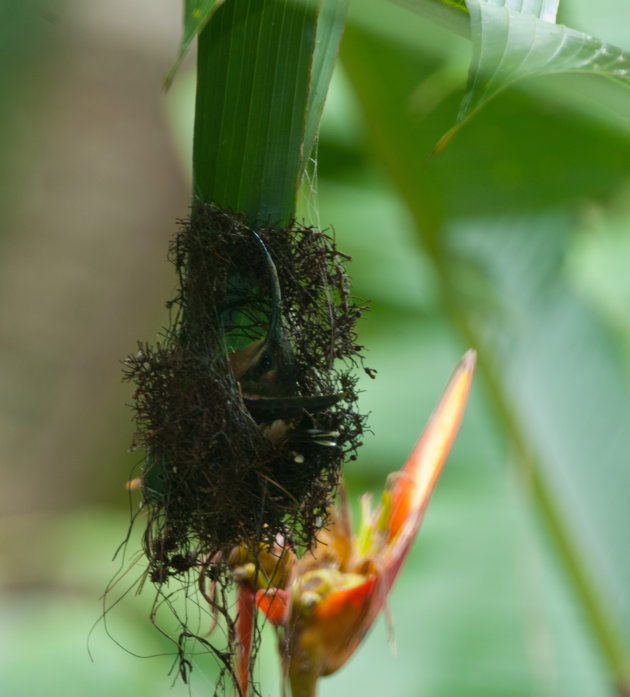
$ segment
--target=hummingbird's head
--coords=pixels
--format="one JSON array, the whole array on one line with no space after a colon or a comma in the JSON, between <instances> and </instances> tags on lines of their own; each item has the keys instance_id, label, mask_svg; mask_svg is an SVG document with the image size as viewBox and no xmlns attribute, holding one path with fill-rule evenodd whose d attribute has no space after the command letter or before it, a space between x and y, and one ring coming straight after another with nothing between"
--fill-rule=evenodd
<instances>
[{"instance_id":1,"label":"hummingbird's head","mask_svg":"<svg viewBox=\"0 0 630 697\"><path fill-rule=\"evenodd\" d=\"M248 397L283 397L294 396L297 392L297 373L294 354L289 342L283 337L278 341L271 341L268 336L231 354L230 361L235 378L240 383L243 394Z\"/></svg>"}]
</instances>

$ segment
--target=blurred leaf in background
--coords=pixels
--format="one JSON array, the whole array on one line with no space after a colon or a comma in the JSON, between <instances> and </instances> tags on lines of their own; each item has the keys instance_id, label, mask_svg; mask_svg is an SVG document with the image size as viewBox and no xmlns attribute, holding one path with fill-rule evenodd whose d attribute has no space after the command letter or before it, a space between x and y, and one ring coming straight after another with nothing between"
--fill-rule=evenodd
<instances>
[{"instance_id":1,"label":"blurred leaf in background","mask_svg":"<svg viewBox=\"0 0 630 697\"><path fill-rule=\"evenodd\" d=\"M577 75L529 79L500 94L471 119L442 151L430 158L434 146L455 121L466 84L470 42L384 0L354 3L317 147L317 172L302 192L302 210L310 222L334 226L340 248L353 256L354 293L373 302L360 331L378 380L365 382L362 409L371 412L372 431L358 459L346 467L351 500L366 488L380 489L384 476L407 456L458 358L471 343L479 350L480 367L467 415L411 558L391 597L398 656L391 656L384 620L343 670L321 683L321 695L380 694L438 697L456 694L610 697L618 693L611 672L617 648L630 643L630 517L626 504L630 481L630 332L628 256L630 249L630 128L622 108L602 108L602 104L628 105L628 92L598 77ZM107 563L127 529L128 499L122 486L139 455L125 455L131 432L117 363L141 338L154 339L174 282L165 259L167 239L189 206L189 161L174 144L191 142L192 118L190 64L185 63L166 99L160 93L161 82L177 51L181 8L170 3L68 3L24 4L14 16L29 37L6 49L16 60L3 77L14 108L2 111L3 126L4 230L0 243L2 512L2 654L0 680L10 695L188 694L188 688L167 677L173 658L136 659L111 643L99 624L93 635L93 665L84 647L89 628L100 612L99 597L118 565ZM628 7L615 1L564 0L557 21L629 50ZM170 650L149 624L145 602L132 597L120 613L112 612L112 632L126 647L146 655ZM281 694L273 639L267 636L259 673L264 695ZM201 657L193 671L192 694L211 694L212 670ZM568 559L574 561L589 586L581 589ZM615 647L602 646L608 635L615 637Z\"/></svg>"},{"instance_id":2,"label":"blurred leaf in background","mask_svg":"<svg viewBox=\"0 0 630 697\"><path fill-rule=\"evenodd\" d=\"M477 408L489 418L468 441L472 418L466 422L427 523L438 517L440 490L447 499L460 491L452 528L459 530L449 540L440 540L444 567L417 574L405 598L400 590L397 676L405 675L404 658L410 656L406 694L616 694L615 682L627 676L628 384L619 330L612 334L576 282L573 247L591 205L605 211L609 201L622 197L628 183L628 119L583 108L571 94L578 82L561 77L523 83L487 104L440 153L428 159L446 123L452 123L463 91L448 89L460 42L419 21L416 25L408 17L403 31L390 32L380 6L357 14L341 48L343 65L363 111L367 146L392 179L393 194L404 202L412 220L408 222L434 285L423 313L400 313L402 303L389 307L387 331L371 339L372 358L383 345L383 365L375 361L380 383L387 382L390 365L415 384L429 383L411 375L425 367L433 376L442 356L463 339L480 350L479 392L484 404ZM392 404L414 411L401 387L377 427L378 455L396 448L402 434ZM374 258L371 275L380 285L399 288L395 264L387 280L387 259ZM401 217L382 223L377 234L388 246L399 242ZM425 359L421 347L427 347L441 325L445 344ZM588 89L608 91L605 80L587 82ZM435 570L437 580L432 590L423 585ZM327 204L325 185L319 184L322 210ZM320 182L326 165L321 145ZM618 88L620 100L629 100L625 88ZM460 470L457 454L471 465ZM453 600L457 609L447 630ZM361 465L371 460L367 446ZM372 405L375 424L380 406ZM431 108L422 109L424 93Z\"/></svg>"}]
</instances>

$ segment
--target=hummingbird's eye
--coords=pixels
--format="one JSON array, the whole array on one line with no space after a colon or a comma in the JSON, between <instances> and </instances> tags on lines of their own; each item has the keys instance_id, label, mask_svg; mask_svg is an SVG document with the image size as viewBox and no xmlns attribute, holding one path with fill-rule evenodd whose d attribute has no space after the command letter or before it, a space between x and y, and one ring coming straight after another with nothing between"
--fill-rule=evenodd
<instances>
[{"instance_id":1,"label":"hummingbird's eye","mask_svg":"<svg viewBox=\"0 0 630 697\"><path fill-rule=\"evenodd\" d=\"M274 362L273 357L268 351L264 351L260 357L259 366L260 372L263 373L267 372L274 367Z\"/></svg>"}]
</instances>

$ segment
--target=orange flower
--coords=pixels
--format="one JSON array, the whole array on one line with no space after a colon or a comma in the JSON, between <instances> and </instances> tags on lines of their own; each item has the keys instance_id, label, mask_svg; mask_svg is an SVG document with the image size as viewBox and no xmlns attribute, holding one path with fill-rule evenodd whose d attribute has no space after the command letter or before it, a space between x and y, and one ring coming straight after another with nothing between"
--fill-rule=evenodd
<instances>
[{"instance_id":1,"label":"orange flower","mask_svg":"<svg viewBox=\"0 0 630 697\"><path fill-rule=\"evenodd\" d=\"M314 697L318 679L339 669L356 650L382 608L418 530L425 511L461 422L471 386L476 360L475 351L469 351L457 366L435 411L402 470L389 476L380 504L372 513L370 495L361 498L361 519L356 536L352 535L346 498L342 486L339 505L331 511L329 524L314 547L300 559L279 540L275 549L261 555L257 566L242 552L235 552L231 560L239 592L239 620L237 626L240 644L237 658L242 694L247 693L249 652L254 603L277 629L284 672L288 676L293 697Z\"/></svg>"}]
</instances>

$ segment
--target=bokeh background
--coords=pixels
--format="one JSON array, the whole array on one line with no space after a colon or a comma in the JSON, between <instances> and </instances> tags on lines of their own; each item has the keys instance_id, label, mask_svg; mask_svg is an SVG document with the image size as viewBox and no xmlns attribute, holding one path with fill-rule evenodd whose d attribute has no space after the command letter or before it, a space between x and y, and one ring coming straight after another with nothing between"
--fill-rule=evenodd
<instances>
[{"instance_id":1,"label":"bokeh background","mask_svg":"<svg viewBox=\"0 0 630 697\"><path fill-rule=\"evenodd\" d=\"M340 673L321 682L321 695L537 695L608 696L617 695L607 659L567 558L577 560L621 642L630 642L630 99L622 89L586 76L532 80L494 99L442 152L429 159L432 147L453 122L464 88L471 45L387 1L355 3L323 120L317 160L302 195L301 210L308 221L334 227L340 248L353 256L354 292L372 305L359 330L377 379L364 378L363 404L373 428L357 461L346 468L350 497L382 488L387 473L400 468L461 354L474 342L480 353L480 368L464 423L412 554L391 597L395 645L381 618L362 648ZM130 387L121 384L121 360L140 340L154 340L168 317L164 306L176 283L166 257L167 243L189 205L194 59L187 59L168 95L161 82L178 49L181 7L166 0L31 0L18 3L1 0L0 5L0 429L0 692L9 696L212 695L213 662L199 656L189 688L176 680L170 647L149 623L150 593L127 599L108 614L110 637L100 619L103 590L124 562L112 560L137 504L123 488L140 455L131 452ZM558 20L630 50L630 10L621 1L564 0ZM281 694L272 635L265 638L260 675L263 695ZM422 229L428 210L439 216L439 240Z\"/></svg>"}]
</instances>

